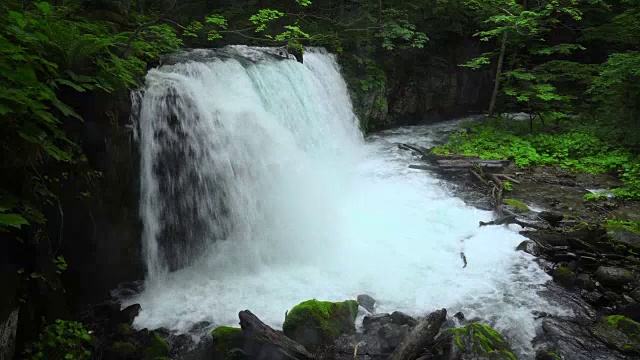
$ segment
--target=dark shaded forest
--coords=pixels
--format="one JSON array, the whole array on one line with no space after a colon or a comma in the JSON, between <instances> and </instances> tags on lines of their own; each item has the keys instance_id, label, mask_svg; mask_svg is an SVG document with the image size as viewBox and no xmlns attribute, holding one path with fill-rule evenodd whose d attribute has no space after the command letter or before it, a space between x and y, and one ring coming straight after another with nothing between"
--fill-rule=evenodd
<instances>
[{"instance_id":1,"label":"dark shaded forest","mask_svg":"<svg viewBox=\"0 0 640 360\"><path fill-rule=\"evenodd\" d=\"M611 190L619 201L637 201L640 197L640 0L277 0L53 0L49 1L5 0L0 6L0 134L3 174L0 185L0 322L15 330L1 356L32 359L92 359L100 345L78 319L86 306L108 298L111 288L144 277L139 244L141 226L138 211L137 151L133 138L130 91L141 87L147 70L163 63L162 55L187 48L211 48L234 44L284 47L301 62L305 47L323 47L337 55L364 133L405 125L423 124L473 114L485 114L492 119L458 134L434 152L511 160L519 167L539 166L560 167L571 171L614 174L624 185ZM501 114L524 111L529 118L524 126L511 124ZM624 219L621 226L637 229L637 221ZM595 195L586 201L607 201Z\"/></svg>"}]
</instances>

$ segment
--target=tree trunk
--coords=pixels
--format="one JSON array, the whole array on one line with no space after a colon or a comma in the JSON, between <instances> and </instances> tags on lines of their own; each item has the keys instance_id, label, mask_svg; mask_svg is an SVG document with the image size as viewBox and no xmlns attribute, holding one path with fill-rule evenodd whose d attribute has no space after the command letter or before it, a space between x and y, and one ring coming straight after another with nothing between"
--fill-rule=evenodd
<instances>
[{"instance_id":1,"label":"tree trunk","mask_svg":"<svg viewBox=\"0 0 640 360\"><path fill-rule=\"evenodd\" d=\"M500 76L503 68L504 58L506 50L506 46L508 38L508 33L505 31L503 35L501 47L497 67L494 87L489 108L488 115L491 116L494 114L496 101L500 86Z\"/></svg>"},{"instance_id":2,"label":"tree trunk","mask_svg":"<svg viewBox=\"0 0 640 360\"><path fill-rule=\"evenodd\" d=\"M378 0L378 23L382 23L382 0Z\"/></svg>"},{"instance_id":3,"label":"tree trunk","mask_svg":"<svg viewBox=\"0 0 640 360\"><path fill-rule=\"evenodd\" d=\"M240 324L245 340L245 349L252 359L265 360L311 360L315 357L307 351L303 346L288 338L281 332L276 331L265 324L258 318L248 310L239 311Z\"/></svg>"},{"instance_id":4,"label":"tree trunk","mask_svg":"<svg viewBox=\"0 0 640 360\"><path fill-rule=\"evenodd\" d=\"M442 309L434 312L429 315L416 326L412 331L395 350L390 357L389 360L413 360L418 358L423 350L431 343L432 343L446 319L446 309Z\"/></svg>"}]
</instances>

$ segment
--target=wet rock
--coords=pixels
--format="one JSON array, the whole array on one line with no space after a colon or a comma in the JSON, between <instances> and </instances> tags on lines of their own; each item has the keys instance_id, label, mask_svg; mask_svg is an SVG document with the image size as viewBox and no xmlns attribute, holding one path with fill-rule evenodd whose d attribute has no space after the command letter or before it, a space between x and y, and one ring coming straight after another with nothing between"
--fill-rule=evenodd
<instances>
[{"instance_id":1,"label":"wet rock","mask_svg":"<svg viewBox=\"0 0 640 360\"><path fill-rule=\"evenodd\" d=\"M586 242L590 244L597 244L602 242L606 242L608 237L604 228L595 225L589 224L582 224L570 230L566 233L568 237L575 238L579 239Z\"/></svg>"},{"instance_id":2,"label":"wet rock","mask_svg":"<svg viewBox=\"0 0 640 360\"><path fill-rule=\"evenodd\" d=\"M583 360L602 359L626 359L623 355L615 353L603 343L595 339L589 331L589 323L584 323L577 319L567 319L548 317L542 320L542 333L537 336L534 340L534 347L538 349L538 354L550 353L554 353L561 359Z\"/></svg>"},{"instance_id":3,"label":"wet rock","mask_svg":"<svg viewBox=\"0 0 640 360\"><path fill-rule=\"evenodd\" d=\"M475 322L467 325L461 328L446 329L439 337L440 340L448 339L448 347L444 350L445 354L444 358L453 360L470 359L507 359L511 360L515 358L510 346L498 332L489 326Z\"/></svg>"},{"instance_id":4,"label":"wet rock","mask_svg":"<svg viewBox=\"0 0 640 360\"><path fill-rule=\"evenodd\" d=\"M364 317L363 322L364 332L377 332L380 327L386 324L389 324L393 322L391 314L384 313L382 314L368 315Z\"/></svg>"},{"instance_id":5,"label":"wet rock","mask_svg":"<svg viewBox=\"0 0 640 360\"><path fill-rule=\"evenodd\" d=\"M374 298L368 295L364 294L357 296L357 303L365 309L371 313L374 313L374 307L376 302Z\"/></svg>"},{"instance_id":6,"label":"wet rock","mask_svg":"<svg viewBox=\"0 0 640 360\"><path fill-rule=\"evenodd\" d=\"M561 221L562 221L564 217L562 214L554 212L548 211L541 211L538 215L539 218L548 222L550 225L555 226Z\"/></svg>"},{"instance_id":7,"label":"wet rock","mask_svg":"<svg viewBox=\"0 0 640 360\"><path fill-rule=\"evenodd\" d=\"M357 344L357 359L381 360L385 360L389 357L389 353L382 348L387 347L380 338L378 334L372 334L355 333L351 334L343 334L337 339L327 351L331 355L326 358L337 360L353 360L355 347Z\"/></svg>"},{"instance_id":8,"label":"wet rock","mask_svg":"<svg viewBox=\"0 0 640 360\"><path fill-rule=\"evenodd\" d=\"M418 321L412 317L402 312L398 311L394 311L391 315L392 321L394 324L401 325L408 325L412 327L416 326L418 323Z\"/></svg>"},{"instance_id":9,"label":"wet rock","mask_svg":"<svg viewBox=\"0 0 640 360\"><path fill-rule=\"evenodd\" d=\"M572 287L576 280L576 275L574 271L567 267L561 266L554 271L553 276L554 281L566 287Z\"/></svg>"},{"instance_id":10,"label":"wet rock","mask_svg":"<svg viewBox=\"0 0 640 360\"><path fill-rule=\"evenodd\" d=\"M623 353L640 354L640 324L632 320L620 315L613 315L607 317L601 322L590 327L589 330L594 336L610 347L615 349Z\"/></svg>"},{"instance_id":11,"label":"wet rock","mask_svg":"<svg viewBox=\"0 0 640 360\"><path fill-rule=\"evenodd\" d=\"M446 309L441 309L433 312L423 319L402 342L394 351L389 358L391 360L397 360L414 359L418 358L425 347L433 342L435 337L439 332L446 319L447 314Z\"/></svg>"},{"instance_id":12,"label":"wet rock","mask_svg":"<svg viewBox=\"0 0 640 360\"><path fill-rule=\"evenodd\" d=\"M458 312L452 316L460 321L464 321L465 319L465 317L463 313L462 312Z\"/></svg>"},{"instance_id":13,"label":"wet rock","mask_svg":"<svg viewBox=\"0 0 640 360\"><path fill-rule=\"evenodd\" d=\"M233 327L223 326L219 326L211 331L212 343L212 347L214 355L218 357L223 358L227 352L234 348L243 348L243 340L242 329Z\"/></svg>"},{"instance_id":14,"label":"wet rock","mask_svg":"<svg viewBox=\"0 0 640 360\"><path fill-rule=\"evenodd\" d=\"M631 297L636 301L640 302L640 287L637 287L629 293L630 297Z\"/></svg>"},{"instance_id":15,"label":"wet rock","mask_svg":"<svg viewBox=\"0 0 640 360\"><path fill-rule=\"evenodd\" d=\"M621 268L604 266L599 266L595 273L596 279L603 285L609 287L620 287L625 285L633 281L633 277L631 272L629 270Z\"/></svg>"},{"instance_id":16,"label":"wet rock","mask_svg":"<svg viewBox=\"0 0 640 360\"><path fill-rule=\"evenodd\" d=\"M394 350L410 332L411 328L407 325L386 324L381 327L378 334L384 343L382 350L385 352L390 352Z\"/></svg>"},{"instance_id":17,"label":"wet rock","mask_svg":"<svg viewBox=\"0 0 640 360\"><path fill-rule=\"evenodd\" d=\"M628 230L618 230L614 231L609 231L608 234L612 240L614 240L634 250L640 250L640 235L639 235Z\"/></svg>"},{"instance_id":18,"label":"wet rock","mask_svg":"<svg viewBox=\"0 0 640 360\"><path fill-rule=\"evenodd\" d=\"M141 305L139 304L133 304L121 310L118 315L118 322L126 323L130 325L132 325L134 321L134 320L139 314L141 310Z\"/></svg>"},{"instance_id":19,"label":"wet rock","mask_svg":"<svg viewBox=\"0 0 640 360\"><path fill-rule=\"evenodd\" d=\"M154 360L158 358L168 358L170 352L169 347L167 343L164 339L154 332L150 332L144 345L142 349L142 360Z\"/></svg>"},{"instance_id":20,"label":"wet rock","mask_svg":"<svg viewBox=\"0 0 640 360\"><path fill-rule=\"evenodd\" d=\"M640 303L633 303L625 306L620 309L619 313L624 316L631 319L632 320L638 322L640 322Z\"/></svg>"},{"instance_id":21,"label":"wet rock","mask_svg":"<svg viewBox=\"0 0 640 360\"><path fill-rule=\"evenodd\" d=\"M132 359L136 357L137 348L133 343L129 342L115 342L109 347L109 352L113 358L118 359Z\"/></svg>"},{"instance_id":22,"label":"wet rock","mask_svg":"<svg viewBox=\"0 0 640 360\"><path fill-rule=\"evenodd\" d=\"M198 334L203 332L212 324L208 321L199 321L193 325L189 328L188 333L198 333Z\"/></svg>"},{"instance_id":23,"label":"wet rock","mask_svg":"<svg viewBox=\"0 0 640 360\"><path fill-rule=\"evenodd\" d=\"M230 350L225 354L224 360L242 360L249 359L249 355L239 348L235 348Z\"/></svg>"},{"instance_id":24,"label":"wet rock","mask_svg":"<svg viewBox=\"0 0 640 360\"><path fill-rule=\"evenodd\" d=\"M516 249L518 251L523 251L531 255L536 256L540 256L541 252L540 248L534 241L530 240L525 240L518 245Z\"/></svg>"},{"instance_id":25,"label":"wet rock","mask_svg":"<svg viewBox=\"0 0 640 360\"><path fill-rule=\"evenodd\" d=\"M305 347L310 350L318 348L319 346L329 344L342 334L355 331L355 320L358 313L358 303L354 300L349 300L342 302L330 302L314 300L309 300L297 305L290 310L284 322L283 327L284 334Z\"/></svg>"},{"instance_id":26,"label":"wet rock","mask_svg":"<svg viewBox=\"0 0 640 360\"><path fill-rule=\"evenodd\" d=\"M541 230L539 231L522 231L519 233L528 238L536 241L540 243L545 245L556 246L567 246L569 243L566 235L561 233L549 230Z\"/></svg>"},{"instance_id":27,"label":"wet rock","mask_svg":"<svg viewBox=\"0 0 640 360\"><path fill-rule=\"evenodd\" d=\"M577 275L574 283L576 287L587 290L592 290L596 288L595 282L591 279L590 275L583 273Z\"/></svg>"}]
</instances>

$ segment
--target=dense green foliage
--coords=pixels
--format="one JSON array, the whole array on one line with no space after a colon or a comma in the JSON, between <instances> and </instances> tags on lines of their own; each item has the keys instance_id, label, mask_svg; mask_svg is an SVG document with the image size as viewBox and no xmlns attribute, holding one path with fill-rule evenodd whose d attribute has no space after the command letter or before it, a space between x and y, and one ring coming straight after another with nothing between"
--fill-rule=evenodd
<instances>
[{"instance_id":1,"label":"dense green foliage","mask_svg":"<svg viewBox=\"0 0 640 360\"><path fill-rule=\"evenodd\" d=\"M70 321L58 320L53 324L47 326L37 339L26 351L26 357L33 360L56 359L82 360L91 359L91 343L93 338L81 324L76 322Z\"/></svg>"},{"instance_id":2,"label":"dense green foliage","mask_svg":"<svg viewBox=\"0 0 640 360\"><path fill-rule=\"evenodd\" d=\"M515 120L510 121L501 118L482 124L473 124L468 131L461 131L454 133L446 144L433 149L434 153L443 155L456 154L467 156L476 156L482 159L506 159L513 160L517 166L525 168L532 166L550 166L559 167L579 172L586 172L594 174L611 173L620 176L626 187L615 189L614 194L621 198L640 198L640 157L629 150L598 136L596 129L573 122L566 123L564 128L557 129L552 133L537 132L529 133L523 123Z\"/></svg>"}]
</instances>

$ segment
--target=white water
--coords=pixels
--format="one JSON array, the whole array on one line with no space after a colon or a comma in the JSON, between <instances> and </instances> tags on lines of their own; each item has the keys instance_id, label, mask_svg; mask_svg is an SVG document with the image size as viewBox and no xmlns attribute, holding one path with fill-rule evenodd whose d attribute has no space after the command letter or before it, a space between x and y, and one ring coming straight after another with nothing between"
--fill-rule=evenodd
<instances>
[{"instance_id":1,"label":"white water","mask_svg":"<svg viewBox=\"0 0 640 360\"><path fill-rule=\"evenodd\" d=\"M491 213L467 207L429 173L407 168L415 159L397 147L396 142L409 142L429 146L441 132L451 129L456 123L394 130L363 140L338 68L332 56L317 50L305 53L305 65L289 60L265 60L252 64L226 59L184 63L149 71L139 119L142 160L142 206L145 254L149 273L145 291L126 303L140 302L142 310L134 325L147 328L167 327L184 333L197 321L208 320L214 324L236 325L239 310L249 309L274 328L282 325L285 311L309 298L337 301L368 293L378 300L378 311L400 310L418 316L445 306L451 315L462 310L469 319L478 315L504 332L526 352L536 329L531 310L554 311L536 293L549 278L526 254L513 250L522 239L515 231L501 227L478 227L478 221L491 219ZM169 157L174 160L162 170L158 165ZM461 250L465 253L469 265L462 269ZM175 125L167 123L171 113L175 113ZM181 231L165 231L170 224ZM168 94L178 95L170 104ZM180 270L169 273L169 265Z\"/></svg>"}]
</instances>

